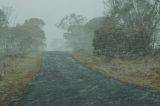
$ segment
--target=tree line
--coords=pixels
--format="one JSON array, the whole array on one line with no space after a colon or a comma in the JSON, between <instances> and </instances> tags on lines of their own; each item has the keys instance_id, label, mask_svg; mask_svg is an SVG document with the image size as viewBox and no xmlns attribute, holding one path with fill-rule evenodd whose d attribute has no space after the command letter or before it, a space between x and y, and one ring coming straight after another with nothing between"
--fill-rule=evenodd
<instances>
[{"instance_id":1,"label":"tree line","mask_svg":"<svg viewBox=\"0 0 160 106\"><path fill-rule=\"evenodd\" d=\"M45 44L45 34L42 27L45 25L44 21L40 19L36 18L32 18L27 20L22 24L17 24L17 25L13 27L9 26L9 23L7 18L7 14L1 9L0 10L0 57L8 56L23 55L23 54L31 51L42 50L44 48Z\"/></svg>"},{"instance_id":2,"label":"tree line","mask_svg":"<svg viewBox=\"0 0 160 106\"><path fill-rule=\"evenodd\" d=\"M105 5L109 7L109 11L106 16L104 21L101 27L95 31L95 37L93 42L94 50L95 54L114 56L141 56L153 54L155 53L155 45L157 42L157 36L159 33L160 13L160 2L157 0L107 0L109 1L105 1Z\"/></svg>"},{"instance_id":3,"label":"tree line","mask_svg":"<svg viewBox=\"0 0 160 106\"><path fill-rule=\"evenodd\" d=\"M72 14L62 19L58 26L62 28L67 28L67 32L64 35L69 45L74 51L82 50L89 50L95 54L97 55L101 55L115 57L124 57L137 56L154 55L158 53L159 53L159 43L158 39L160 24L160 1L158 0L104 0L104 4L106 8L105 10L106 12L104 17L95 18L87 22L85 17L83 17L79 15Z\"/></svg>"}]
</instances>

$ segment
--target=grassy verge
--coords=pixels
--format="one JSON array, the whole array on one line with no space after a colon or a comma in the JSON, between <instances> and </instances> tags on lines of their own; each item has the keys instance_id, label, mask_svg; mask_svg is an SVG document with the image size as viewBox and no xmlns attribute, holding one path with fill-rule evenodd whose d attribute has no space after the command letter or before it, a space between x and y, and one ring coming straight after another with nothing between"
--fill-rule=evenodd
<instances>
[{"instance_id":1,"label":"grassy verge","mask_svg":"<svg viewBox=\"0 0 160 106\"><path fill-rule=\"evenodd\" d=\"M98 70L104 74L108 75L106 76L111 76L111 77L128 83L133 84L140 86L152 88L160 90L160 56L153 57L149 57L133 59L127 59L123 60L118 58L111 59L104 57L100 56L102 57L95 56L84 52L78 53L73 53L74 58L78 60L82 63L90 67Z\"/></svg>"},{"instance_id":2,"label":"grassy verge","mask_svg":"<svg viewBox=\"0 0 160 106\"><path fill-rule=\"evenodd\" d=\"M6 106L10 105L11 102L16 101L17 98L20 93L25 86L32 80L39 69L40 67L41 58L41 54L39 53L32 53L28 55L27 55L24 57L19 57L12 59L6 60L5 63L0 65L0 73L1 77L0 82L0 106Z\"/></svg>"}]
</instances>

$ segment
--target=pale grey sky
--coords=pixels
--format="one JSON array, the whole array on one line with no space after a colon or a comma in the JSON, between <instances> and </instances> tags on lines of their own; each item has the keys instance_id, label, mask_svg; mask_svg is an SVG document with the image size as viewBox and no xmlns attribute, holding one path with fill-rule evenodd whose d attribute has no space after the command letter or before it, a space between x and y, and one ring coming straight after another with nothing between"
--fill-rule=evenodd
<instances>
[{"instance_id":1,"label":"pale grey sky","mask_svg":"<svg viewBox=\"0 0 160 106\"><path fill-rule=\"evenodd\" d=\"M24 20L34 17L40 18L44 20L46 24L45 29L47 40L47 49L50 50L63 50L65 47L65 42L63 38L63 31L59 29L57 29L54 25L58 22L59 22L61 18L62 18L66 15L71 14L69 13L74 13L85 16L89 19L91 19L95 17L102 16L103 14L103 7L102 0L0 0L0 5L3 6L9 6L13 7L13 12L12 17L13 15L13 21L16 16L16 22L21 23L25 22L24 21Z\"/></svg>"}]
</instances>

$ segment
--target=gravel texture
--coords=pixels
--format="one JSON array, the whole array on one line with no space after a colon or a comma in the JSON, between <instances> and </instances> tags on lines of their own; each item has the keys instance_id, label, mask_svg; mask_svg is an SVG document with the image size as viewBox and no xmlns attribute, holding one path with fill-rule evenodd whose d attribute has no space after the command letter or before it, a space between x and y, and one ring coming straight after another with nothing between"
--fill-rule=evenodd
<instances>
[{"instance_id":1,"label":"gravel texture","mask_svg":"<svg viewBox=\"0 0 160 106\"><path fill-rule=\"evenodd\" d=\"M43 60L42 67L40 71L34 81L32 81L24 91L20 100L19 101L17 106L160 106L160 92L157 91L144 89L129 85L105 76L100 73L87 68L72 58L72 56L67 53L63 52L45 52L44 55Z\"/></svg>"}]
</instances>

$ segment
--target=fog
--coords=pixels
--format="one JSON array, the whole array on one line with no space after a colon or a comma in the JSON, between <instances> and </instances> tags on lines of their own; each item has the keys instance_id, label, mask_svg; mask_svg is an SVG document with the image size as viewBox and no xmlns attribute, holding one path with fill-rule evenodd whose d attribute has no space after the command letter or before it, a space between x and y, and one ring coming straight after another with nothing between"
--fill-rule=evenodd
<instances>
[{"instance_id":1,"label":"fog","mask_svg":"<svg viewBox=\"0 0 160 106\"><path fill-rule=\"evenodd\" d=\"M0 106L83 106L124 106L128 105L137 106L160 106L160 0L0 0Z\"/></svg>"},{"instance_id":2,"label":"fog","mask_svg":"<svg viewBox=\"0 0 160 106\"><path fill-rule=\"evenodd\" d=\"M94 17L102 16L104 8L103 7L102 0L0 0L1 2L1 7L6 6L12 7L12 17L10 21L11 26L12 25L15 25L15 23L21 23L25 22L23 21L32 17L40 18L44 20L46 24L46 25L44 28L46 35L47 41L46 39L47 46L46 50L52 50L57 51L66 50L65 41L63 37L63 35L64 31L59 29L55 27L55 24L59 22L65 15L73 13L79 14L83 16L87 17L88 20L93 18Z\"/></svg>"}]
</instances>

